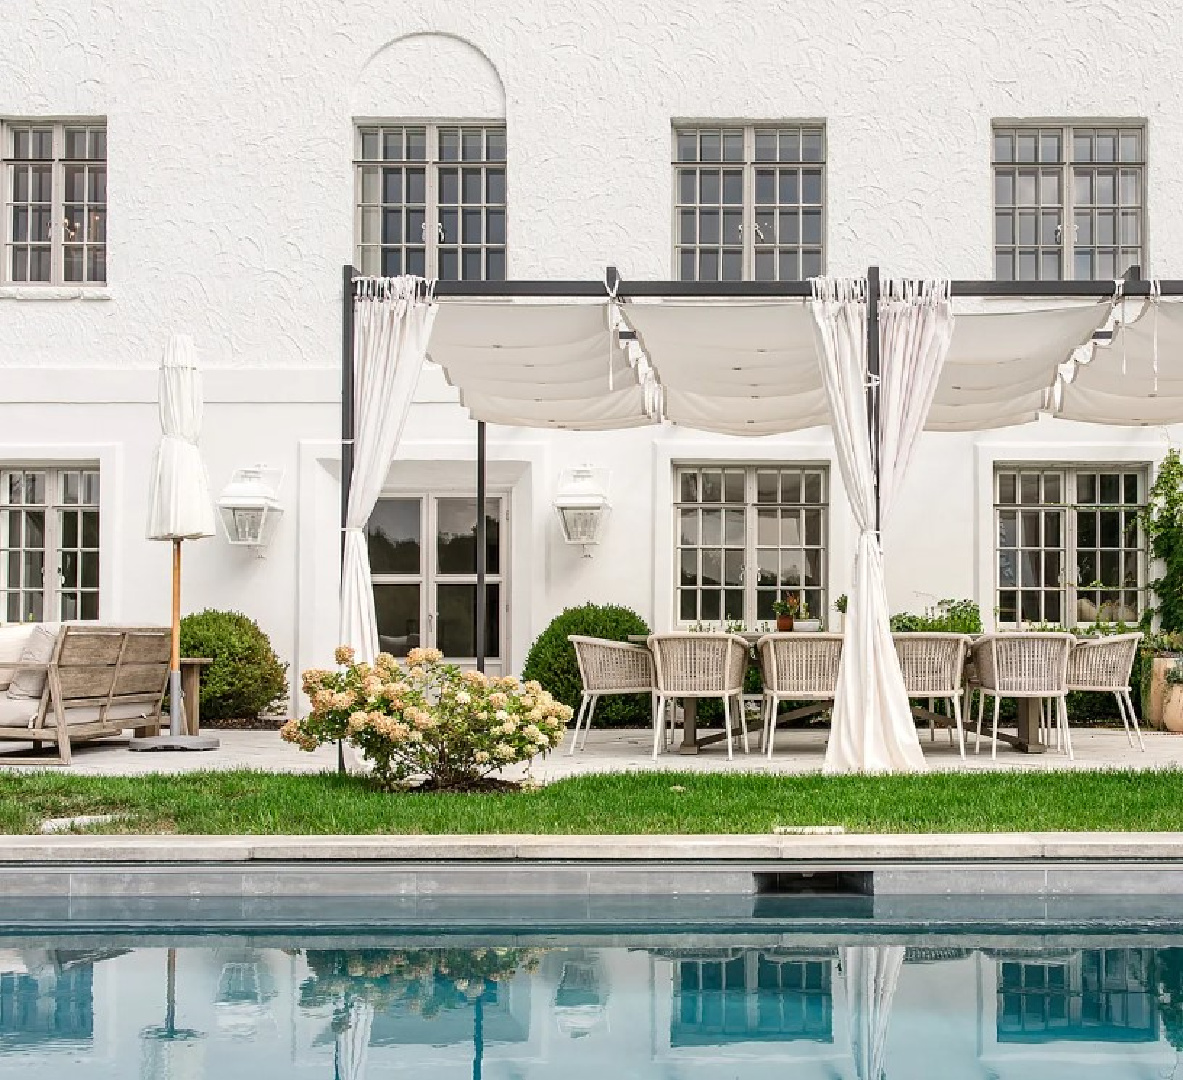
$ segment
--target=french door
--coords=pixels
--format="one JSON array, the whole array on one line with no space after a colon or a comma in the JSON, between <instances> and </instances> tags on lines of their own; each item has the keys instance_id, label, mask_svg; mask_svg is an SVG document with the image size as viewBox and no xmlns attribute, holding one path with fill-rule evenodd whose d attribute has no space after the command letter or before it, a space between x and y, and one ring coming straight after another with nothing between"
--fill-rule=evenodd
<instances>
[{"instance_id":1,"label":"french door","mask_svg":"<svg viewBox=\"0 0 1183 1080\"><path fill-rule=\"evenodd\" d=\"M466 666L476 663L476 499L468 495L412 495L383 496L378 502L366 529L381 649L399 657L418 646L439 648L448 661ZM486 498L486 669L491 675L505 672L503 633L506 619L504 499L496 494Z\"/></svg>"}]
</instances>

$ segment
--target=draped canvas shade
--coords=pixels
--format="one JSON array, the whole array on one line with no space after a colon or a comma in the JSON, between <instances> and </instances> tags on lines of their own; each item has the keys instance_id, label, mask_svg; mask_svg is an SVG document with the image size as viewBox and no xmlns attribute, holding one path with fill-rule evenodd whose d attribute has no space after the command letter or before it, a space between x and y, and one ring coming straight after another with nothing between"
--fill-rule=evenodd
<instances>
[{"instance_id":1,"label":"draped canvas shade","mask_svg":"<svg viewBox=\"0 0 1183 1080\"><path fill-rule=\"evenodd\" d=\"M1183 304L1149 300L1135 321L1117 326L1111 343L1095 346L1088 361L1075 366L1061 384L1056 414L1064 419L1111 425L1138 426L1183 423Z\"/></svg>"},{"instance_id":2,"label":"draped canvas shade","mask_svg":"<svg viewBox=\"0 0 1183 1080\"><path fill-rule=\"evenodd\" d=\"M1059 367L1070 360L1074 351L1089 342L1094 332L1104 325L1112 309L1109 303L1090 302L1056 308L958 313L949 351L925 425L929 431L978 431L1032 422L1048 407L1048 393L1055 383Z\"/></svg>"},{"instance_id":3,"label":"draped canvas shade","mask_svg":"<svg viewBox=\"0 0 1183 1080\"><path fill-rule=\"evenodd\" d=\"M428 349L430 358L441 367L449 383L459 390L461 401L475 420L516 426L603 430L652 423L652 403L628 344L616 331L614 309L605 301L594 303L450 303L441 305Z\"/></svg>"}]
</instances>

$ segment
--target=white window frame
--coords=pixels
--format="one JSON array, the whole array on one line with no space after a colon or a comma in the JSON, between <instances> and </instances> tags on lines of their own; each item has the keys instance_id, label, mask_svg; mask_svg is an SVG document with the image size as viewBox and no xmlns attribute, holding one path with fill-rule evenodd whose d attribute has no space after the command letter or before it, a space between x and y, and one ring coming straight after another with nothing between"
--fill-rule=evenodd
<instances>
[{"instance_id":1,"label":"white window frame","mask_svg":"<svg viewBox=\"0 0 1183 1080\"><path fill-rule=\"evenodd\" d=\"M420 567L416 573L371 573L371 585L416 585L419 589L420 644L425 647L435 645L438 631L438 612L432 608L438 586L452 584L475 584L476 573L452 574L439 572L437 542L439 501L449 499L475 499L475 492L459 490L433 490L429 492L386 489L379 500L400 500L418 502L420 526ZM500 513L499 542L498 547L499 567L486 573L486 585L498 585L500 600L498 641L487 643L486 670L491 674L501 674L509 669L506 654L509 624L509 526L511 491L498 488L487 491L487 506L497 503ZM446 657L448 661L467 666L473 657ZM495 656L491 648L494 644L497 650Z\"/></svg>"},{"instance_id":2,"label":"white window frame","mask_svg":"<svg viewBox=\"0 0 1183 1080\"><path fill-rule=\"evenodd\" d=\"M22 289L78 288L90 290L106 288L110 275L110 219L109 182L110 160L107 117L0 117L0 163L4 167L0 179L0 204L4 219L2 230L3 246L0 261L0 285ZM39 163L51 165L50 238L50 281L16 280L12 272L12 244L30 241L16 241L13 234L12 191L12 168ZM101 165L105 172L103 209L104 219L104 237L100 245L88 240L82 244L83 280L65 280L65 212L66 200L65 169L76 164L88 167ZM52 128L52 159L17 160L13 156L13 129ZM103 129L106 151L102 159L66 159L65 133L67 128ZM103 247L104 269L102 279L87 280L88 249L99 246ZM88 188L85 207L90 208Z\"/></svg>"},{"instance_id":3,"label":"white window frame","mask_svg":"<svg viewBox=\"0 0 1183 1080\"><path fill-rule=\"evenodd\" d=\"M353 218L354 222L353 249L356 268L362 273L381 272L382 240L377 243L379 265L376 270L367 267L362 248L376 245L363 243L363 215L369 204L363 203L363 169L367 167L422 167L425 172L425 195L423 233L423 245L425 249L425 277L440 278L440 246L444 239L439 200L439 177L441 168L500 168L505 175L505 204L481 202L482 210L499 207L503 210L505 238L502 244L489 244L485 222L482 226L482 242L478 245L462 244L462 235L456 238L458 272L463 270L462 248L478 246L482 253L482 274L478 277L456 278L462 280L486 280L487 260L484 256L490 248L501 248L508 268L509 195L508 184L508 150L504 160L443 161L439 153L439 134L441 129L475 129L500 131L508 143L505 120L437 118L433 119L359 118L354 121L353 141ZM423 130L425 134L425 157L421 160L384 161L364 158L362 147L363 135L371 132L394 128ZM380 209L383 203L379 203L379 238L381 234ZM408 245L405 235L401 247L405 249ZM404 261L402 273L408 272Z\"/></svg>"},{"instance_id":4,"label":"white window frame","mask_svg":"<svg viewBox=\"0 0 1183 1080\"><path fill-rule=\"evenodd\" d=\"M820 173L820 208L819 275L826 272L828 245L828 143L826 122L821 119L803 119L768 121L708 119L678 119L672 124L671 145L672 178L671 195L671 277L676 280L723 280L721 265L719 279L704 279L697 276L693 279L681 277L680 250L686 246L681 239L680 211L691 206L710 205L699 203L681 203L679 170L709 168L717 163L713 161L680 161L678 143L680 133L742 130L742 162L718 160L719 169L742 169L742 232L741 281L756 280L757 229L756 172L762 168L779 168L818 169ZM821 160L756 161L756 133L796 128L799 132L820 133ZM798 241L793 245L784 245L778 240L770 245L776 265L774 278L758 280L791 280L780 278L778 253L783 246L794 247L798 256L798 267L804 250L816 245L803 243L799 220ZM697 238L693 246L696 252L702 246ZM789 205L780 203L778 191L777 210ZM721 231L719 244L706 247L723 247ZM795 206L814 206L799 202Z\"/></svg>"},{"instance_id":5,"label":"white window frame","mask_svg":"<svg viewBox=\"0 0 1183 1080\"><path fill-rule=\"evenodd\" d=\"M1078 236L1074 181L1077 168L1094 170L1111 166L1118 174L1113 208L1116 218L1114 243L1101 245L1095 242L1080 245L1081 249L1111 248L1120 249L1138 248L1137 264L1144 270L1148 263L1147 208L1148 200L1148 131L1145 119L1132 118L1020 120L995 119L991 128L991 263L996 280L1074 280ZM1037 204L1029 207L1036 214L1036 242L1032 244L1019 243L1017 227L1008 246L998 243L998 214L1019 205L1017 191L1013 203L999 208L997 180L1000 169L1059 171L1061 198L1059 208L1061 219L1054 245L1043 244L1039 219L1043 191L1037 191ZM1061 162L1052 164L1032 161L999 161L996 152L996 135L1013 131L1031 132L1036 136L1037 158L1040 133L1058 132L1061 140ZM1118 138L1118 151L1113 162L1074 162L1073 133L1092 130L1116 131ZM1121 242L1121 218L1122 206L1120 173L1123 168L1135 170L1139 173L1138 243ZM1037 253L1037 278L1020 279L1016 255L1021 248L1034 248ZM1137 161L1120 161L1120 135L1124 132L1138 132L1141 154ZM1050 248L1060 251L1060 277L1043 275L1039 253ZM1000 245L1016 253L1014 272L1010 278L999 278L998 259ZM1104 277L1094 268L1093 278ZM1098 203L1086 204L1095 209ZM1037 189L1042 187L1037 177Z\"/></svg>"},{"instance_id":6,"label":"white window frame","mask_svg":"<svg viewBox=\"0 0 1183 1080\"><path fill-rule=\"evenodd\" d=\"M809 616L827 622L830 599L829 579L833 550L831 527L832 477L829 461L789 461L767 462L704 460L679 460L672 463L671 484L672 529L671 558L672 624L683 629L699 624L724 625L730 621L724 613L725 600L721 602L719 618L693 619L683 618L680 609L681 542L680 511L685 508L702 507L701 503L683 502L681 495L681 476L687 470L744 471L744 525L745 535L741 587L743 594L743 613L738 619L751 629L775 621L775 616L760 618L757 614L759 589L758 536L759 511L793 506L821 511L821 539L819 548L802 542L788 550L817 550L821 551L820 584L807 586L777 585L777 595L787 592L820 591L821 598L816 611L811 604ZM757 502L758 474L763 471L796 472L821 475L822 499L820 503ZM708 507L725 509L727 504L707 503ZM701 535L698 544L688 546L694 550L702 550ZM777 550L784 550L778 541Z\"/></svg>"},{"instance_id":7,"label":"white window frame","mask_svg":"<svg viewBox=\"0 0 1183 1080\"><path fill-rule=\"evenodd\" d=\"M95 462L59 463L5 461L0 467L0 496L7 500L7 479L11 473L41 473L45 475L46 499L41 503L16 503L0 502L0 514L12 510L19 513L26 508L36 508L44 513L44 534L41 590L41 621L54 622L82 619L81 610L68 615L61 608L63 596L93 593L97 599L96 620L104 616L104 567L102 475L101 465ZM62 579L62 516L63 512L93 512L98 515L98 545L96 550L98 557L97 585L84 588L81 583L81 563L77 566L78 584L68 589ZM65 503L64 482L67 473L94 473L98 481L98 499L94 502ZM9 619L8 596L10 591L7 562L9 547L0 547L0 619ZM39 591L18 585L14 588L19 594ZM80 475L79 499L85 489ZM66 550L82 551L80 543Z\"/></svg>"},{"instance_id":8,"label":"white window frame","mask_svg":"<svg viewBox=\"0 0 1183 1080\"><path fill-rule=\"evenodd\" d=\"M1060 550L1063 554L1060 578L1062 625L1070 627L1092 625L1092 620L1078 618L1080 592L1091 592L1087 582L1077 582L1079 539L1076 511L1081 507L1109 505L1126 509L1130 504L1079 503L1078 480L1081 474L1112 472L1137 475L1139 509L1145 506L1155 466L1150 461L1024 460L998 459L992 465L990 545L993 568L990 606L998 626L1004 628L1020 627L1031 622L1022 618L1021 599L1016 607L1016 620L1002 621L1000 595L1004 587L1000 579L999 538L1000 534L1000 514L1005 511L1039 510L1042 514L1048 508L1062 511ZM1002 473L1056 473L1060 475L1061 503L1000 503L999 478ZM1144 532L1138 524L1137 567L1138 584L1134 590L1119 587L1120 591L1137 591L1139 599L1139 618L1149 604L1150 561ZM1135 618L1125 620L1130 624L1138 622ZM1114 549L1124 552L1130 548Z\"/></svg>"}]
</instances>

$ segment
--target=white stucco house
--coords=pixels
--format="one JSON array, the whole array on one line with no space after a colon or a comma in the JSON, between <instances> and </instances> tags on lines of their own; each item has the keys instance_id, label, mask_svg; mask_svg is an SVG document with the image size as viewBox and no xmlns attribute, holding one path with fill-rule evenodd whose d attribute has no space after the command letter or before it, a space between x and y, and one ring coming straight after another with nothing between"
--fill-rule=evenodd
<instances>
[{"instance_id":1,"label":"white stucco house","mask_svg":"<svg viewBox=\"0 0 1183 1080\"><path fill-rule=\"evenodd\" d=\"M895 275L1110 279L1137 264L1145 277L1183 278L1183 84L1177 78L1183 14L1169 5L1051 0L1037 5L929 0L918 7L764 0L698 6L651 0L565 7L537 0L510 5L415 0L396 6L301 0L278 3L37 0L0 9L0 203L0 592L5 620L72 618L158 622L168 617L168 547L144 539L149 473L156 434L156 369L169 333L192 335L206 372L205 458L215 493L243 466L281 469L283 518L262 559L217 537L188 545L184 606L240 609L258 620L294 668L324 663L336 639L339 559L341 268L455 278L598 279L611 264L628 279L779 279L862 272L872 263ZM815 611L828 611L847 585L854 540L828 428L748 440L663 427L591 434L489 428L491 669L518 670L533 637L562 607L590 600L627 603L657 628L727 617L757 624L780 588L801 589ZM926 433L885 539L892 609L919 610L942 598L974 598L990 620L1076 621L1103 610L1133 620L1146 602L1147 560L1134 515L1175 431L1088 426L1052 419L979 434ZM372 555L380 625L387 643L431 642L462 661L473 647L475 427L437 369L427 366L374 520ZM552 503L563 472L583 464L607 471L610 518L592 558L562 541Z\"/></svg>"}]
</instances>

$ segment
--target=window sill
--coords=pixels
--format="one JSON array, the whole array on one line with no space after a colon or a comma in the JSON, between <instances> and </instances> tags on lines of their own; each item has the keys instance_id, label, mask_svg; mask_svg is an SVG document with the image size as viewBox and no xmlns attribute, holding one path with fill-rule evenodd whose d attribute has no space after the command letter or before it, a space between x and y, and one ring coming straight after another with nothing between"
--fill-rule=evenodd
<instances>
[{"instance_id":1,"label":"window sill","mask_svg":"<svg viewBox=\"0 0 1183 1080\"><path fill-rule=\"evenodd\" d=\"M69 301L73 300L94 301L105 301L113 298L113 292L110 286L90 286L86 287L72 286L10 285L0 286L0 300L37 301Z\"/></svg>"}]
</instances>

